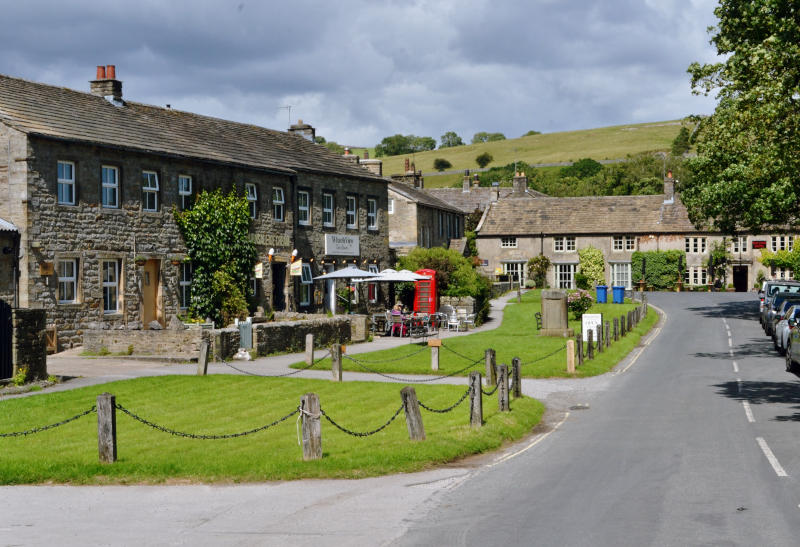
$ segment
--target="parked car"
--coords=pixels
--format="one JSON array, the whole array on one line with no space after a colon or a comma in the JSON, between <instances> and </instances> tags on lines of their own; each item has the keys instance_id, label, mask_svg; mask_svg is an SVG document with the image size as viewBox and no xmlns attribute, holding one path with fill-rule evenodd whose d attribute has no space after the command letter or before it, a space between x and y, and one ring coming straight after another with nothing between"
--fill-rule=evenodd
<instances>
[{"instance_id":1,"label":"parked car","mask_svg":"<svg viewBox=\"0 0 800 547\"><path fill-rule=\"evenodd\" d=\"M791 304L782 315L780 321L778 321L774 329L773 344L780 355L784 354L786 350L790 333L800 318L800 305L796 304Z\"/></svg>"},{"instance_id":2,"label":"parked car","mask_svg":"<svg viewBox=\"0 0 800 547\"><path fill-rule=\"evenodd\" d=\"M759 314L760 312L760 322L763 328L765 325L766 315L769 309L769 305L776 294L782 292L800 292L800 282L785 280L772 280L764 282L763 288L763 292L760 297Z\"/></svg>"},{"instance_id":3,"label":"parked car","mask_svg":"<svg viewBox=\"0 0 800 547\"><path fill-rule=\"evenodd\" d=\"M764 329L767 336L772 336L775 323L777 322L781 308L785 302L796 303L800 303L800 293L796 292L779 292L774 295L770 304L767 308L767 312L764 321Z\"/></svg>"},{"instance_id":4,"label":"parked car","mask_svg":"<svg viewBox=\"0 0 800 547\"><path fill-rule=\"evenodd\" d=\"M800 328L798 328L800 321L791 318L789 325L793 327L790 331L786 348L785 356L786 370L788 372L793 372L797 369L798 358L800 358Z\"/></svg>"}]
</instances>

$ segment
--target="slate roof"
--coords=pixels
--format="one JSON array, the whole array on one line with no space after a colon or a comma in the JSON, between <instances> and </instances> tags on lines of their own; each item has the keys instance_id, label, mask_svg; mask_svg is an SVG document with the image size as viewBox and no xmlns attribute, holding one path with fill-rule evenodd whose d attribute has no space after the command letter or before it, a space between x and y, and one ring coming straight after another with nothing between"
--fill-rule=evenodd
<instances>
[{"instance_id":1,"label":"slate roof","mask_svg":"<svg viewBox=\"0 0 800 547\"><path fill-rule=\"evenodd\" d=\"M602 234L640 234L689 233L698 231L690 221L685 207L676 195L673 203L664 203L664 194L658 195L529 198L507 199L492 203L483 218L478 230L478 236L507 236L581 234L593 235Z\"/></svg>"},{"instance_id":2,"label":"slate roof","mask_svg":"<svg viewBox=\"0 0 800 547\"><path fill-rule=\"evenodd\" d=\"M18 228L12 223L8 221L6 221L1 218L0 219L0 232L18 232Z\"/></svg>"},{"instance_id":3,"label":"slate roof","mask_svg":"<svg viewBox=\"0 0 800 547\"><path fill-rule=\"evenodd\" d=\"M123 106L116 106L104 98L92 94L0 75L0 121L26 134L66 140L113 146L132 150L257 168L287 174L306 172L354 177L378 182L382 179L332 152L297 135L181 111L125 101Z\"/></svg>"},{"instance_id":4,"label":"slate roof","mask_svg":"<svg viewBox=\"0 0 800 547\"><path fill-rule=\"evenodd\" d=\"M476 210L484 211L490 203L495 202L495 189L487 187L470 187L470 192L464 192L461 187L458 188L437 188L425 189L424 191L446 202L468 214L472 213ZM500 199L508 198L513 191L513 187L499 187ZM530 197L547 197L547 195L534 190L528 189L527 192Z\"/></svg>"},{"instance_id":5,"label":"slate roof","mask_svg":"<svg viewBox=\"0 0 800 547\"><path fill-rule=\"evenodd\" d=\"M428 190L423 190L415 188L408 184L400 182L389 182L389 189L423 205L433 208L454 212L459 214L463 212L460 208L451 205L435 196L430 194Z\"/></svg>"}]
</instances>

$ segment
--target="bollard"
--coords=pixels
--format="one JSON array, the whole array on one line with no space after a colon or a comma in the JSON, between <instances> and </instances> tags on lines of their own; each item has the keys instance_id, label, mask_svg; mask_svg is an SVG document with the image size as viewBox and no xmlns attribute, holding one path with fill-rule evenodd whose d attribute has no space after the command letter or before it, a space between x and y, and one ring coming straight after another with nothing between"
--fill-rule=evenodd
<instances>
[{"instance_id":1,"label":"bollard","mask_svg":"<svg viewBox=\"0 0 800 547\"><path fill-rule=\"evenodd\" d=\"M207 340L203 340L200 345L200 349L198 358L197 375L203 376L207 375L208 364L209 358L209 343Z\"/></svg>"},{"instance_id":2,"label":"bollard","mask_svg":"<svg viewBox=\"0 0 800 547\"><path fill-rule=\"evenodd\" d=\"M603 349L602 323L596 327L597 348L596 348L598 353L602 353Z\"/></svg>"},{"instance_id":3,"label":"bollard","mask_svg":"<svg viewBox=\"0 0 800 547\"><path fill-rule=\"evenodd\" d=\"M492 386L497 384L496 369L496 361L495 363L496 354L494 349L485 349L485 362L486 376L485 381L487 386Z\"/></svg>"},{"instance_id":4,"label":"bollard","mask_svg":"<svg viewBox=\"0 0 800 547\"><path fill-rule=\"evenodd\" d=\"M583 345L582 334L577 334L575 339L577 351L577 364L579 367L583 365L584 358L583 353Z\"/></svg>"},{"instance_id":5,"label":"bollard","mask_svg":"<svg viewBox=\"0 0 800 547\"><path fill-rule=\"evenodd\" d=\"M575 341L571 339L566 342L567 348L566 352L567 354L567 372L571 374L575 374Z\"/></svg>"},{"instance_id":6,"label":"bollard","mask_svg":"<svg viewBox=\"0 0 800 547\"><path fill-rule=\"evenodd\" d=\"M97 396L96 403L96 407L98 431L98 450L100 463L112 463L116 461L117 457L116 418L116 413L115 396L106 392Z\"/></svg>"},{"instance_id":7,"label":"bollard","mask_svg":"<svg viewBox=\"0 0 800 547\"><path fill-rule=\"evenodd\" d=\"M482 396L481 373L476 371L470 372L469 380L470 392L470 424L472 428L478 428L482 427Z\"/></svg>"},{"instance_id":8,"label":"bollard","mask_svg":"<svg viewBox=\"0 0 800 547\"><path fill-rule=\"evenodd\" d=\"M405 413L408 432L410 440L425 440L426 437L420 411L419 404L414 388L410 386L407 386L401 390L401 396Z\"/></svg>"},{"instance_id":9,"label":"bollard","mask_svg":"<svg viewBox=\"0 0 800 547\"><path fill-rule=\"evenodd\" d=\"M587 350L586 348L587 354L587 359L591 361L594 357L594 353L593 332L590 328L587 333Z\"/></svg>"},{"instance_id":10,"label":"bollard","mask_svg":"<svg viewBox=\"0 0 800 547\"><path fill-rule=\"evenodd\" d=\"M431 368L434 372L439 370L440 354L440 349L442 342L440 338L428 339L428 345L431 349Z\"/></svg>"},{"instance_id":11,"label":"bollard","mask_svg":"<svg viewBox=\"0 0 800 547\"><path fill-rule=\"evenodd\" d=\"M520 360L517 356L512 359L512 392L514 399L522 397L521 388L521 365Z\"/></svg>"},{"instance_id":12,"label":"bollard","mask_svg":"<svg viewBox=\"0 0 800 547\"><path fill-rule=\"evenodd\" d=\"M314 337L313 333L308 333L305 338L305 362L309 367L313 365L314 361Z\"/></svg>"},{"instance_id":13,"label":"bollard","mask_svg":"<svg viewBox=\"0 0 800 547\"><path fill-rule=\"evenodd\" d=\"M302 419L302 439L303 457L304 461L322 459L321 422L320 401L318 395L314 393L308 393L301 397L300 406L300 411Z\"/></svg>"},{"instance_id":14,"label":"bollard","mask_svg":"<svg viewBox=\"0 0 800 547\"><path fill-rule=\"evenodd\" d=\"M498 396L498 407L499 411L506 412L510 411L509 390L508 380L509 382L508 367L506 364L501 364L497 366Z\"/></svg>"},{"instance_id":15,"label":"bollard","mask_svg":"<svg viewBox=\"0 0 800 547\"><path fill-rule=\"evenodd\" d=\"M614 342L617 342L619 338L619 320L617 317L613 317L613 336Z\"/></svg>"},{"instance_id":16,"label":"bollard","mask_svg":"<svg viewBox=\"0 0 800 547\"><path fill-rule=\"evenodd\" d=\"M610 324L607 320L605 323L605 331L604 340L606 348L610 348Z\"/></svg>"},{"instance_id":17,"label":"bollard","mask_svg":"<svg viewBox=\"0 0 800 547\"><path fill-rule=\"evenodd\" d=\"M331 346L331 360L332 380L335 382L342 382L342 346L339 344L335 344Z\"/></svg>"}]
</instances>

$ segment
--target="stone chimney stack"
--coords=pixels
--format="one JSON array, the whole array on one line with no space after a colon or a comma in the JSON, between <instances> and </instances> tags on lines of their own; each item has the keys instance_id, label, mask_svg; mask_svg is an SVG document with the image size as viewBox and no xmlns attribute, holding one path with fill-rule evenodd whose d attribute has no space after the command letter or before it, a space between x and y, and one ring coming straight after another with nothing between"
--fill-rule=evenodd
<instances>
[{"instance_id":1,"label":"stone chimney stack","mask_svg":"<svg viewBox=\"0 0 800 547\"><path fill-rule=\"evenodd\" d=\"M289 127L288 132L291 134L296 134L302 137L311 142L315 142L315 128L308 124L303 123L303 119L298 119L297 124L294 124Z\"/></svg>"},{"instance_id":2,"label":"stone chimney stack","mask_svg":"<svg viewBox=\"0 0 800 547\"><path fill-rule=\"evenodd\" d=\"M511 197L515 198L526 197L527 185L528 180L524 172L516 172L513 181L513 191Z\"/></svg>"},{"instance_id":3,"label":"stone chimney stack","mask_svg":"<svg viewBox=\"0 0 800 547\"><path fill-rule=\"evenodd\" d=\"M370 159L369 157L369 153L367 149L365 149L363 153L363 159L366 160Z\"/></svg>"},{"instance_id":4,"label":"stone chimney stack","mask_svg":"<svg viewBox=\"0 0 800 547\"><path fill-rule=\"evenodd\" d=\"M674 203L675 182L672 171L668 171L664 180L664 203Z\"/></svg>"},{"instance_id":5,"label":"stone chimney stack","mask_svg":"<svg viewBox=\"0 0 800 547\"><path fill-rule=\"evenodd\" d=\"M478 188L480 185L479 175L478 173L474 173L473 176L473 185L472 183L473 188Z\"/></svg>"},{"instance_id":6,"label":"stone chimney stack","mask_svg":"<svg viewBox=\"0 0 800 547\"><path fill-rule=\"evenodd\" d=\"M499 187L499 182L492 182L492 195L491 200L494 201L499 201L499 192L500 194Z\"/></svg>"},{"instance_id":7,"label":"stone chimney stack","mask_svg":"<svg viewBox=\"0 0 800 547\"><path fill-rule=\"evenodd\" d=\"M470 173L469 169L465 169L462 184L462 192L466 193L470 192L470 185L471 181L470 177Z\"/></svg>"},{"instance_id":8,"label":"stone chimney stack","mask_svg":"<svg viewBox=\"0 0 800 547\"><path fill-rule=\"evenodd\" d=\"M115 65L108 65L106 66L97 66L96 79L90 82L90 92L94 95L104 97L110 101L122 104L122 82L116 79L115 74Z\"/></svg>"},{"instance_id":9,"label":"stone chimney stack","mask_svg":"<svg viewBox=\"0 0 800 547\"><path fill-rule=\"evenodd\" d=\"M404 165L404 173L409 173L411 168L410 167L410 160L407 158L405 158Z\"/></svg>"}]
</instances>

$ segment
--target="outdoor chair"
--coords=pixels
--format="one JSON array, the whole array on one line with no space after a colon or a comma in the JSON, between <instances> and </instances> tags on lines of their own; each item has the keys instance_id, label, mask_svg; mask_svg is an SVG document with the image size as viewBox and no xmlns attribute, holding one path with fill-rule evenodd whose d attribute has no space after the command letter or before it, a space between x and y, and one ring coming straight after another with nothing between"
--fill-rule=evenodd
<instances>
[{"instance_id":1,"label":"outdoor chair","mask_svg":"<svg viewBox=\"0 0 800 547\"><path fill-rule=\"evenodd\" d=\"M468 314L466 308L459 308L455 311L457 311L457 316L464 325L466 330L468 330L470 326L475 327L474 319L476 314Z\"/></svg>"},{"instance_id":2,"label":"outdoor chair","mask_svg":"<svg viewBox=\"0 0 800 547\"><path fill-rule=\"evenodd\" d=\"M455 326L455 330L458 332L463 323L454 310L449 316L448 319L448 330L452 330Z\"/></svg>"},{"instance_id":3,"label":"outdoor chair","mask_svg":"<svg viewBox=\"0 0 800 547\"><path fill-rule=\"evenodd\" d=\"M398 314L391 314L391 330L390 332L391 336L395 336L395 332L399 333L398 336L405 336L407 328L402 315Z\"/></svg>"}]
</instances>

